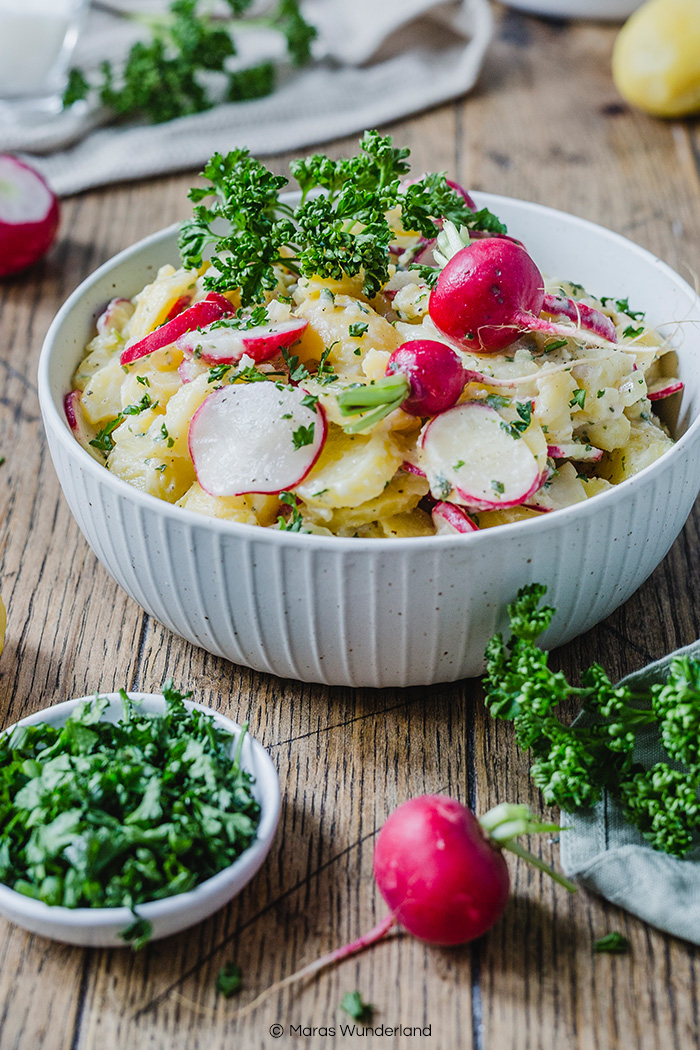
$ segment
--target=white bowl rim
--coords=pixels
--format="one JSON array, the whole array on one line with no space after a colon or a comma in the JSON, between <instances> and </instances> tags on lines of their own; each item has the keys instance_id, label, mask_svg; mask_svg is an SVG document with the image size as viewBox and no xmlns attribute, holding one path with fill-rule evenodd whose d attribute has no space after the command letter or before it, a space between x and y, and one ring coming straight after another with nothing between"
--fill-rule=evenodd
<instances>
[{"instance_id":1,"label":"white bowl rim","mask_svg":"<svg viewBox=\"0 0 700 1050\"><path fill-rule=\"evenodd\" d=\"M255 840L233 863L188 891L134 906L139 919L154 921L187 911L192 903L217 892L219 888L252 866L255 874L257 859L268 852L277 827L281 808L281 794L277 772L267 750L248 732L247 737L256 755L256 762L262 765L267 775L266 779L275 790L260 800L261 814ZM135 921L134 912L126 906L116 907L70 908L60 905L49 905L0 883L0 905L6 907L7 913L33 921L45 923L47 929L59 925L69 925L79 928L107 927L117 929L126 928ZM59 718L64 714L68 714L84 701L94 699L94 695L71 699L46 707L1 730L4 736L20 726L37 724L45 721L48 713ZM186 699L188 709L197 710L214 717L216 721L237 738L243 727L215 709ZM134 701L154 700L164 702L162 694L135 692L128 690L127 695ZM120 700L119 692L105 693L99 692L99 696L114 701Z\"/></svg>"},{"instance_id":2,"label":"white bowl rim","mask_svg":"<svg viewBox=\"0 0 700 1050\"><path fill-rule=\"evenodd\" d=\"M51 396L49 380L49 363L56 332L87 290L109 273L117 265L139 254L146 248L168 238L180 228L181 223L174 223L126 248L101 265L76 288L57 313L45 337L38 368L38 387L40 407L52 423L67 454L77 454L84 468L117 493L129 498L144 509L154 512L158 509L168 519L201 529L206 528L217 534L245 537L265 543L293 547L321 544L337 551L416 551L468 543L474 544L493 542L493 532L504 541L514 534L524 536L529 533L567 526L570 521L586 517L624 497L631 487L642 485L671 466L671 460L679 457L690 442L695 441L700 430L700 412L674 445L658 459L622 483L587 500L535 518L462 534L413 537L374 538L327 536L268 528L212 517L182 508L137 489L99 464L74 438ZM700 296L680 275L653 253L618 233L574 214L522 199L477 191L472 195L480 202L496 211L500 204L536 213L553 221L558 219L595 233L605 241L622 246L636 254L678 284L694 301L700 312Z\"/></svg>"}]
</instances>

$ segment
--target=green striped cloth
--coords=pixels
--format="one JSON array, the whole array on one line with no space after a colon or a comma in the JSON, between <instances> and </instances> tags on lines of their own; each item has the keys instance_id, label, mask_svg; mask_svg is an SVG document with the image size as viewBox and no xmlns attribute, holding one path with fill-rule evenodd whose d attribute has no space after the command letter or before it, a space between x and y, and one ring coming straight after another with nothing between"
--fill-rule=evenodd
<instances>
[{"instance_id":1,"label":"green striped cloth","mask_svg":"<svg viewBox=\"0 0 700 1050\"><path fill-rule=\"evenodd\" d=\"M636 829L626 823L617 804L607 795L593 808L573 814L561 813L562 830L561 839L561 865L567 876L575 878L588 888L661 930L700 945L700 847L696 848L683 859L672 857L651 848ZM700 657L700 640L641 669L624 679L625 684L641 690L667 679L670 662L677 656ZM654 729L648 729L639 735L634 754L635 759L647 766L668 758ZM581 715L577 721L583 724L593 721L589 715Z\"/></svg>"}]
</instances>

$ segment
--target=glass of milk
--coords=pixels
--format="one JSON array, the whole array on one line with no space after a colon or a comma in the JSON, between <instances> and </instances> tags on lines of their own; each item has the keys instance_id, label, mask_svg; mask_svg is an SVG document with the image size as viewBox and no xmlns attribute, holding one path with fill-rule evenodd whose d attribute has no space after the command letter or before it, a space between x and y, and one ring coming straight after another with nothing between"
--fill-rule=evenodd
<instances>
[{"instance_id":1,"label":"glass of milk","mask_svg":"<svg viewBox=\"0 0 700 1050\"><path fill-rule=\"evenodd\" d=\"M69 63L89 0L0 0L0 119L20 122L47 119L61 110Z\"/></svg>"}]
</instances>

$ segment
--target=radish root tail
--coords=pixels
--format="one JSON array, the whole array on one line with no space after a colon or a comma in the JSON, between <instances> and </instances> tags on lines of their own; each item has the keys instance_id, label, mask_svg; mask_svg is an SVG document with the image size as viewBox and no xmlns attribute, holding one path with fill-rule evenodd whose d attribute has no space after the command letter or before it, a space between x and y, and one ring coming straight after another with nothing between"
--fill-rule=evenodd
<instances>
[{"instance_id":1,"label":"radish root tail","mask_svg":"<svg viewBox=\"0 0 700 1050\"><path fill-rule=\"evenodd\" d=\"M358 953L382 939L397 923L395 915L390 914L374 927L351 943L326 954L313 961L294 973L274 983L249 1003L229 1015L231 1020L240 1020L252 1013L265 1001L272 995L290 985L315 975L327 967L340 962L349 957Z\"/></svg>"}]
</instances>

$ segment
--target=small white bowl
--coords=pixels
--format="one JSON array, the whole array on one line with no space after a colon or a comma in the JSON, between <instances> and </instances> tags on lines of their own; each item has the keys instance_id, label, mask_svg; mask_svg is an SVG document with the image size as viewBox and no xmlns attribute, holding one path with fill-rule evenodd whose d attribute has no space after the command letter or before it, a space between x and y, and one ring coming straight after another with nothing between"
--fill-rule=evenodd
<instances>
[{"instance_id":1,"label":"small white bowl","mask_svg":"<svg viewBox=\"0 0 700 1050\"><path fill-rule=\"evenodd\" d=\"M188 928L210 916L241 891L257 872L269 852L278 822L281 801L278 777L269 755L259 743L247 733L242 746L241 766L256 778L251 790L262 808L256 839L231 865L189 891L137 906L137 914L152 924L152 940L160 939ZM27 930L64 943L95 947L124 947L127 943L118 935L133 923L134 916L128 907L72 908L47 905L0 884L0 914ZM64 724L75 707L90 697L82 697L48 707L18 722L19 726L48 722L59 726ZM185 701L187 707L211 715L219 727L232 734L231 754L242 727L205 705ZM162 695L129 692L130 699L139 702L146 713L161 713L166 705ZM119 693L103 694L110 702L103 715L104 720L116 723L124 713Z\"/></svg>"},{"instance_id":2,"label":"small white bowl","mask_svg":"<svg viewBox=\"0 0 700 1050\"><path fill-rule=\"evenodd\" d=\"M489 207L527 247L544 273L582 283L593 294L628 298L635 309L646 309L649 324L683 323L671 329L685 386L674 448L628 481L587 501L539 518L464 535L393 539L327 537L256 527L197 514L138 491L94 460L73 438L62 405L100 309L114 296L134 296L165 262L178 263L177 227L167 228L121 253L82 283L61 309L47 334L39 367L39 399L50 451L65 497L86 539L106 569L147 612L187 640L231 661L286 678L348 686L395 687L451 681L481 673L485 646L492 634L507 627L506 606L525 583L540 582L548 587L547 600L559 610L542 642L550 649L593 627L627 599L660 563L684 524L700 487L700 300L691 287L654 255L619 235L580 218L530 203L478 192L477 205Z\"/></svg>"}]
</instances>

